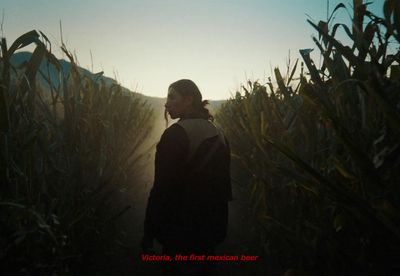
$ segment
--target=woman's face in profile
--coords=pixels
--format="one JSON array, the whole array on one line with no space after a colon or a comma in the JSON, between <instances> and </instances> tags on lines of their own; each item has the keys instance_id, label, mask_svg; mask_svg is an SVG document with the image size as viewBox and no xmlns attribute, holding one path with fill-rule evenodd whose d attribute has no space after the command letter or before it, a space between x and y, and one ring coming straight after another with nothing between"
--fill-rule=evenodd
<instances>
[{"instance_id":1,"label":"woman's face in profile","mask_svg":"<svg viewBox=\"0 0 400 276\"><path fill-rule=\"evenodd\" d=\"M186 112L187 108L191 103L191 99L189 98L185 98L180 94L172 88L170 88L168 92L167 101L165 105L165 107L167 111L172 119L181 118L184 114Z\"/></svg>"}]
</instances>

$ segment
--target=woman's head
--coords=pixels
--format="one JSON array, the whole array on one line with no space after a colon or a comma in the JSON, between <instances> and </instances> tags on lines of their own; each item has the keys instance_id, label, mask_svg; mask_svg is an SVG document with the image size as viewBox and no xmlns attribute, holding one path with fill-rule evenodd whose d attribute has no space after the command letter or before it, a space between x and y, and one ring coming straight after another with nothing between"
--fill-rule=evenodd
<instances>
[{"instance_id":1,"label":"woman's head","mask_svg":"<svg viewBox=\"0 0 400 276\"><path fill-rule=\"evenodd\" d=\"M186 79L182 79L173 83L169 86L168 93L167 101L165 105L165 118L167 121L167 113L169 113L172 119L181 118L201 118L213 120L213 118L205 107L208 103L208 101L202 100L202 96L197 86L193 81Z\"/></svg>"}]
</instances>

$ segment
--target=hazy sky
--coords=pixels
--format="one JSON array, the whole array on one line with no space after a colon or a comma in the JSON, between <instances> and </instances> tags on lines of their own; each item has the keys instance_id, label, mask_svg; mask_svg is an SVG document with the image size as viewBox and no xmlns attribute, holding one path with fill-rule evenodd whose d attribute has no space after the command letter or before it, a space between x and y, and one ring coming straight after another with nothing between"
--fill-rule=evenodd
<instances>
[{"instance_id":1,"label":"hazy sky","mask_svg":"<svg viewBox=\"0 0 400 276\"><path fill-rule=\"evenodd\" d=\"M120 82L126 87L146 95L164 97L169 84L181 78L189 78L196 82L202 92L205 99L227 99L246 79L259 80L264 83L271 74L271 68L279 67L284 74L290 50L292 62L299 57L298 50L304 48L315 48L311 36L317 34L306 21L308 15L316 22L327 17L327 0L193 0L116 0L112 1L100 0L93 1L71 0L66 1L48 0L1 0L0 7L4 12L3 34L7 39L9 45L20 35L33 29L40 30L47 35L52 42L53 52L61 59L59 22L62 22L64 42L70 51L75 51L80 65L91 70L90 52L92 52L94 72L104 71L106 75L112 77L116 74ZM341 1L351 9L352 1L329 0L330 11ZM383 0L375 0L371 8L380 14ZM337 20L350 17L344 9L338 13Z\"/></svg>"}]
</instances>

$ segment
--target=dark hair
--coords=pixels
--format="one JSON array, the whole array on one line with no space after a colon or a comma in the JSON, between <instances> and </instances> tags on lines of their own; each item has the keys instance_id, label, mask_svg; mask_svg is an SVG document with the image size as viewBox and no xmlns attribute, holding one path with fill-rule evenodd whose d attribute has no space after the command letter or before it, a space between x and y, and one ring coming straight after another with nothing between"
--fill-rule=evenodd
<instances>
[{"instance_id":1,"label":"dark hair","mask_svg":"<svg viewBox=\"0 0 400 276\"><path fill-rule=\"evenodd\" d=\"M210 113L208 109L204 107L209 104L209 100L202 100L202 96L200 91L196 84L192 80L186 79L182 79L170 84L169 89L172 88L183 97L193 96L193 106L194 112L189 115L194 118L201 118L213 121L214 117ZM164 115L166 121L168 126L167 111L166 113L166 109Z\"/></svg>"}]
</instances>

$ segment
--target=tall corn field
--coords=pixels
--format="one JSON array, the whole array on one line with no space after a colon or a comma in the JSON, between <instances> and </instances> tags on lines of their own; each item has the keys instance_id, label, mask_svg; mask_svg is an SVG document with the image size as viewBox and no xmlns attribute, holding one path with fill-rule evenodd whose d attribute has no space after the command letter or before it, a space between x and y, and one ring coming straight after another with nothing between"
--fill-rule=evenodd
<instances>
[{"instance_id":1,"label":"tall corn field","mask_svg":"<svg viewBox=\"0 0 400 276\"><path fill-rule=\"evenodd\" d=\"M269 82L265 84L249 81L236 96L223 105L215 118L224 129L231 142L235 167L246 175L238 181L246 183L252 208L252 217L255 223L261 249L264 253L270 275L279 275L289 268L312 272L318 275L390 275L400 271L400 111L400 2L387 0L383 4L384 18L380 18L368 11L368 4L360 0L353 0L353 19L350 26L340 23L332 24L331 19L317 23L307 21L319 34L313 40L323 59L321 67L317 68L310 55L311 49L300 50L303 61L292 64L284 78L278 68L274 70L276 83ZM347 35L348 45L339 41L335 35L342 28ZM345 4L339 4L332 13L345 8Z\"/></svg>"},{"instance_id":2,"label":"tall corn field","mask_svg":"<svg viewBox=\"0 0 400 276\"><path fill-rule=\"evenodd\" d=\"M80 73L72 54L62 45L63 51L72 64L70 72L63 72L59 61L49 50L50 42L44 34L32 31L20 36L9 48L4 37L1 41L0 72L0 266L1 272L46 275L75 274L96 271L96 264L107 261L124 243L123 230L115 228L115 223L130 207L118 203L124 191L137 184L140 179L138 163L145 151L142 145L152 126L153 112L148 104L134 96L126 93L117 85L110 86L98 79L86 76ZM10 60L15 51L34 43L35 48L29 61L17 68L11 65ZM58 71L59 76L57 80L52 79L49 72L42 72L39 65L43 62ZM39 73L47 82L45 88L36 83Z\"/></svg>"}]
</instances>

